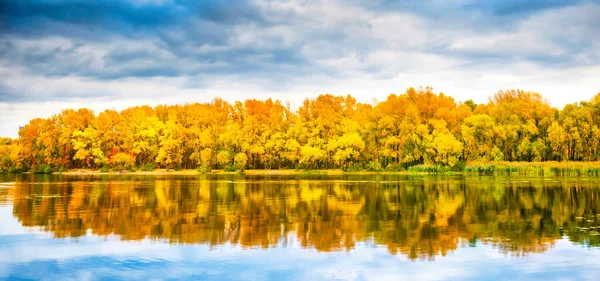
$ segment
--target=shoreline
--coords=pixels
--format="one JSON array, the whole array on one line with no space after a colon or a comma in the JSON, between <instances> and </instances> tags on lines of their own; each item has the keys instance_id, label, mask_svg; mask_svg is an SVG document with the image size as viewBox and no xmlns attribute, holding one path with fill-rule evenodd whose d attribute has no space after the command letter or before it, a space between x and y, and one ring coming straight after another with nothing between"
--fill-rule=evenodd
<instances>
[{"instance_id":1,"label":"shoreline","mask_svg":"<svg viewBox=\"0 0 600 281\"><path fill-rule=\"evenodd\" d=\"M462 168L455 170L445 167L426 165L409 166L408 170L396 171L388 171L384 170L372 171L363 170L355 171L345 171L341 169L317 169L313 170L295 169L250 169L241 171L226 171L222 169L214 169L204 172L193 169L174 170L170 169L157 169L150 171L143 171L139 170L133 171L128 170L120 171L103 171L99 169L80 168L50 173L57 175L135 175L158 176L176 175L185 176L210 175L241 175L270 176L285 175L289 176L300 175L320 175L324 176L349 175L461 175L482 176L505 175L538 176L575 176L600 177L600 162L503 162L472 162ZM18 174L26 174L33 175L33 172L15 173Z\"/></svg>"},{"instance_id":2,"label":"shoreline","mask_svg":"<svg viewBox=\"0 0 600 281\"><path fill-rule=\"evenodd\" d=\"M51 174L58 175L136 175L230 175L243 174L238 171L232 172L216 169L206 173L202 173L194 169L176 170L157 169L153 171L142 171L106 172L100 172L100 170L80 169L70 170L59 173L57 172ZM251 169L242 171L244 175L341 175L345 174L350 175L355 174L357 175L362 174L366 175L375 174L396 174L400 175L405 174L415 174L408 171L400 171L396 172L384 171L380 172L358 171L345 172L340 169L326 170L306 170L284 169L280 170L276 169L272 170Z\"/></svg>"}]
</instances>

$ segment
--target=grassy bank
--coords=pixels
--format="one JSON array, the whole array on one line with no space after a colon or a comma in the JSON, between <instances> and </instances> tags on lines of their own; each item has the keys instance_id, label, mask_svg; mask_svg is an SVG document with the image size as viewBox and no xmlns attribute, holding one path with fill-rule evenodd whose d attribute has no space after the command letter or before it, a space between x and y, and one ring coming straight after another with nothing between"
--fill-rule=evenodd
<instances>
[{"instance_id":1,"label":"grassy bank","mask_svg":"<svg viewBox=\"0 0 600 281\"><path fill-rule=\"evenodd\" d=\"M240 174L240 171L227 171L219 169L214 169L210 171L202 173L197 170L188 169L182 170L174 170L158 169L151 171L126 171L120 172L110 171L108 172L99 170L85 169L79 169L75 170L70 170L59 173L55 173L53 174L72 175L141 175L189 175L212 174L218 175L221 174ZM302 170L286 169L278 170L244 170L242 174L249 175L331 175L354 174L408 174L411 173L407 171L399 172L378 172L360 171L346 172L340 169L320 170Z\"/></svg>"},{"instance_id":2,"label":"grassy bank","mask_svg":"<svg viewBox=\"0 0 600 281\"><path fill-rule=\"evenodd\" d=\"M419 165L410 167L404 171L344 171L339 169L323 170L278 169L266 170L244 170L242 174L251 175L331 175L354 174L452 174L479 175L501 175L505 176L509 175L528 176L557 176L600 177L600 162L503 162L472 162L465 165L463 169L452 169L447 167L428 165ZM59 172L53 174L74 175L187 175L212 174L239 174L239 171L228 171L217 169L202 172L194 169L176 170L170 169L136 170L116 171L85 169L76 169Z\"/></svg>"},{"instance_id":3,"label":"grassy bank","mask_svg":"<svg viewBox=\"0 0 600 281\"><path fill-rule=\"evenodd\" d=\"M89 175L87 174L96 175L121 175L119 174L128 175L196 175L200 173L195 170L175 170L157 169L149 171L140 171L142 170L134 171L108 171L88 169L76 169L74 170L68 170L63 172L57 173L52 174L73 175Z\"/></svg>"},{"instance_id":4,"label":"grassy bank","mask_svg":"<svg viewBox=\"0 0 600 281\"><path fill-rule=\"evenodd\" d=\"M539 176L589 176L596 177L600 176L600 162L490 162L484 163L474 162L467 165L464 170L464 174L493 175L516 175Z\"/></svg>"}]
</instances>

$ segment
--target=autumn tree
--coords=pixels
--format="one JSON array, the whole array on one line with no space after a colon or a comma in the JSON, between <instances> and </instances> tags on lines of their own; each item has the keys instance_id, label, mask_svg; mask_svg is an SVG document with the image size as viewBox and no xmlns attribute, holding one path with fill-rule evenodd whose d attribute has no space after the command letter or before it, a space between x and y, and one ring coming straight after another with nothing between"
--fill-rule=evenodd
<instances>
[{"instance_id":1,"label":"autumn tree","mask_svg":"<svg viewBox=\"0 0 600 281\"><path fill-rule=\"evenodd\" d=\"M230 103L218 98L206 103L192 103L181 105L137 106L120 111L106 110L96 114L88 109L66 109L50 117L33 119L19 131L19 138L12 140L3 139L0 145L0 171L35 170L39 167L64 168L98 168L106 166L121 169L140 167L192 168L267 169L277 168L401 170L419 164L454 166L461 161L600 161L600 93L589 100L569 104L560 110L552 107L540 94L521 90L501 90L485 103L477 104L471 100L460 102L443 93L437 93L430 87L421 87L390 95L382 101L359 102L354 97L325 94L304 101L296 108L273 99L260 100L252 99Z\"/></svg>"}]
</instances>

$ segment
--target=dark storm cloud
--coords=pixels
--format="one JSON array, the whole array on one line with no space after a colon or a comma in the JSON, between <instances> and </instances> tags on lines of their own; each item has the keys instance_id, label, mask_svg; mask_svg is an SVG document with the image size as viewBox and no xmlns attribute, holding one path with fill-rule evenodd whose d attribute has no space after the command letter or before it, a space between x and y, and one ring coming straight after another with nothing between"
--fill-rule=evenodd
<instances>
[{"instance_id":1,"label":"dark storm cloud","mask_svg":"<svg viewBox=\"0 0 600 281\"><path fill-rule=\"evenodd\" d=\"M127 1L23 1L3 1L2 18L7 27L0 32L0 57L4 62L28 67L31 71L48 75L66 75L71 74L102 79L115 79L132 76L137 77L195 75L205 72L230 74L235 73L281 71L272 69L274 65L301 65L306 63L295 47L276 47L264 50L259 47L231 45L231 39L236 36L234 28L249 23L259 27L267 24L256 8L248 2L212 1L169 1L154 3L138 3ZM28 51L12 42L16 39L34 40L57 36L72 40L72 45L47 48L31 45ZM87 45L109 43L111 48L102 55L102 67L96 68L91 65L91 54L76 52ZM135 49L127 48L130 42L123 39L138 40L148 40L146 46L139 46ZM139 62L139 68L134 66Z\"/></svg>"},{"instance_id":2,"label":"dark storm cloud","mask_svg":"<svg viewBox=\"0 0 600 281\"><path fill-rule=\"evenodd\" d=\"M37 1L23 0L6 0L1 4L2 22L6 25L1 33L12 32L39 36L52 34L71 35L84 37L85 33L78 33L79 29L87 29L92 35L98 32L103 32L128 36L135 36L146 32L151 33L183 24L190 19L200 19L210 22L227 25L236 24L249 21L259 23L263 21L260 14L250 2L215 0L191 1L133 1L116 0L98 1L76 0ZM58 28L63 27L71 26L71 28ZM87 38L91 40L94 36Z\"/></svg>"},{"instance_id":3,"label":"dark storm cloud","mask_svg":"<svg viewBox=\"0 0 600 281\"><path fill-rule=\"evenodd\" d=\"M5 22L8 28L3 32L14 32L32 36L54 34L84 36L83 32L78 34L78 29L89 29L92 34L98 31L128 35L139 32L139 29L151 30L157 27L175 23L184 11L175 7L151 6L144 6L136 7L126 1L32 1L8 0L3 10ZM75 28L60 29L59 26L70 26Z\"/></svg>"}]
</instances>

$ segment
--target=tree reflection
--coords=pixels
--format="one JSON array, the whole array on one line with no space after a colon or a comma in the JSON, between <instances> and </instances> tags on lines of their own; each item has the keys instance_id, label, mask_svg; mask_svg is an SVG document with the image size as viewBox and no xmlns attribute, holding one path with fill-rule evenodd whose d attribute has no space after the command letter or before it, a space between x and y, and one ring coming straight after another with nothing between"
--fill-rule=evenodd
<instances>
[{"instance_id":1,"label":"tree reflection","mask_svg":"<svg viewBox=\"0 0 600 281\"><path fill-rule=\"evenodd\" d=\"M506 179L485 179L453 178L443 179L409 178L387 180L383 178L367 181L342 178L327 180L280 178L267 180L240 177L213 179L175 179L139 180L91 179L71 181L50 181L30 183L18 182L12 193L15 215L24 226L38 226L58 237L79 237L90 231L97 235L116 234L126 241L147 238L164 240L174 243L199 243L213 245L228 243L238 244L244 247L273 247L297 243L304 247L325 251L352 250L358 242L387 247L392 254L403 254L412 259L432 259L461 247L475 246L479 243L492 244L505 254L520 255L545 251L558 239L567 235L571 241L592 247L599 245L599 225L600 191L587 181L510 181Z\"/></svg>"}]
</instances>

